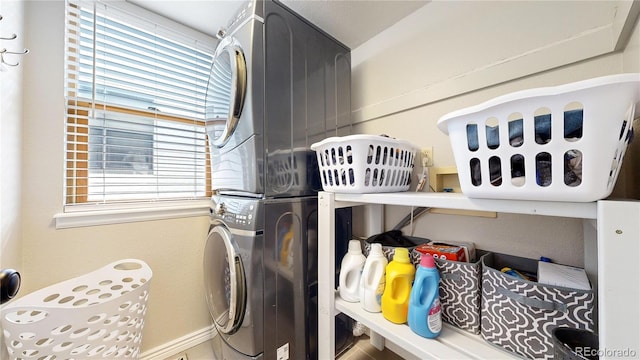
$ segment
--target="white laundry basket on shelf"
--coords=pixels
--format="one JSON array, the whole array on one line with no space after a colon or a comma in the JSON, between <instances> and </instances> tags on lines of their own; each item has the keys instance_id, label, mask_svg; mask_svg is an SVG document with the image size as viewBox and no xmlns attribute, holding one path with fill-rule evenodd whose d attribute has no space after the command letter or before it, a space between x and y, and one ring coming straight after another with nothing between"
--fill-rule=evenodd
<instances>
[{"instance_id":1,"label":"white laundry basket on shelf","mask_svg":"<svg viewBox=\"0 0 640 360\"><path fill-rule=\"evenodd\" d=\"M607 197L613 190L627 146L633 138L633 125L635 106L640 100L640 74L618 74L552 87L532 89L518 92L495 98L484 103L450 113L439 119L438 128L449 135L453 150L462 190L467 197L478 198L589 202Z\"/></svg>"},{"instance_id":2,"label":"white laundry basket on shelf","mask_svg":"<svg viewBox=\"0 0 640 360\"><path fill-rule=\"evenodd\" d=\"M139 355L152 271L145 262L134 259L124 259L87 274L49 286L29 294L8 304L0 311L6 346L11 359L31 359L52 360L98 358L119 359L136 359Z\"/></svg>"},{"instance_id":3,"label":"white laundry basket on shelf","mask_svg":"<svg viewBox=\"0 0 640 360\"><path fill-rule=\"evenodd\" d=\"M407 191L410 185L415 156L417 148L409 142L378 135L351 135L340 137L331 137L310 146L316 152L322 185L324 191L342 193L371 193Z\"/></svg>"}]
</instances>

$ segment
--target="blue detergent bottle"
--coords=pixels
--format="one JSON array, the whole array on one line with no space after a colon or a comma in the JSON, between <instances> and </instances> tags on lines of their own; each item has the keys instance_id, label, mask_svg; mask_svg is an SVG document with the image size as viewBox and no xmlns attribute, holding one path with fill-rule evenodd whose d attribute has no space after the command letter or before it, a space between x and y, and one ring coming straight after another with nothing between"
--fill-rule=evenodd
<instances>
[{"instance_id":1,"label":"blue detergent bottle","mask_svg":"<svg viewBox=\"0 0 640 360\"><path fill-rule=\"evenodd\" d=\"M417 334L426 338L434 338L438 336L442 329L441 305L439 297L439 284L440 276L438 271L435 266L435 262L432 256L426 255L422 255L420 264L416 272L416 275L410 297L408 312L408 326Z\"/></svg>"}]
</instances>

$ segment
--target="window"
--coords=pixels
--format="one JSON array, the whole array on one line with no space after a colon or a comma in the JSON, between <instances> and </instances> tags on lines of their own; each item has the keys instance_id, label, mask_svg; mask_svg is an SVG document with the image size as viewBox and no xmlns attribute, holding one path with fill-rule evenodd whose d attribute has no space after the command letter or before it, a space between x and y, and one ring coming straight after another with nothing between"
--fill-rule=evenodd
<instances>
[{"instance_id":1,"label":"window","mask_svg":"<svg viewBox=\"0 0 640 360\"><path fill-rule=\"evenodd\" d=\"M125 2L111 2L68 0L66 6L66 109L65 211L79 204L112 203L206 198L211 195L206 133L204 125L204 102L209 71L216 40Z\"/></svg>"}]
</instances>

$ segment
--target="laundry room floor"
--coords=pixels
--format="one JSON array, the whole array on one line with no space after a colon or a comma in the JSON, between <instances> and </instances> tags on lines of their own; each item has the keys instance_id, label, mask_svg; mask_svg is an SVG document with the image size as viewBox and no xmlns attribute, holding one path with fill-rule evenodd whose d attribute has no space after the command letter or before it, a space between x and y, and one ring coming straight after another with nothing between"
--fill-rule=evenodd
<instances>
[{"instance_id":1,"label":"laundry room floor","mask_svg":"<svg viewBox=\"0 0 640 360\"><path fill-rule=\"evenodd\" d=\"M369 337L365 335L360 337L352 347L338 358L340 360L402 360L403 358L391 351L385 348L382 352L378 350L370 344Z\"/></svg>"},{"instance_id":2,"label":"laundry room floor","mask_svg":"<svg viewBox=\"0 0 640 360\"><path fill-rule=\"evenodd\" d=\"M403 358L395 353L385 348L383 351L379 351L370 344L369 337L363 334L349 350L340 355L339 360L403 360ZM187 350L185 353L187 360L216 360L214 356L210 342L207 341ZM164 360L173 360L179 358L175 355Z\"/></svg>"}]
</instances>

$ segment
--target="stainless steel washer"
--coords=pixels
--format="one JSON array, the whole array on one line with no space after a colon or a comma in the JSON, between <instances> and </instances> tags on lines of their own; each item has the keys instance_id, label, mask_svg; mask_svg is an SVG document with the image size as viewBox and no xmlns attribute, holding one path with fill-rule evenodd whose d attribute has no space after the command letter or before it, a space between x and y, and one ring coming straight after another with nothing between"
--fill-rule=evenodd
<instances>
[{"instance_id":1,"label":"stainless steel washer","mask_svg":"<svg viewBox=\"0 0 640 360\"><path fill-rule=\"evenodd\" d=\"M210 312L222 343L223 350L218 352L217 357L225 358L225 354L235 354L231 358L254 358L258 357L274 358L278 352L287 352L290 359L304 359L314 346L307 334L316 323L310 323L314 310L307 305L317 285L317 197L306 197L279 199L254 199L230 196L214 196L212 200L212 211L210 231L205 247L204 264L205 293Z\"/></svg>"},{"instance_id":2,"label":"stainless steel washer","mask_svg":"<svg viewBox=\"0 0 640 360\"><path fill-rule=\"evenodd\" d=\"M217 358L237 358L241 357L252 358L261 357L263 352L263 280L264 276L263 263L264 230L262 211L259 200L242 198L231 198L215 197L212 206L211 224L204 251L204 267L205 295L210 313L217 331L220 344L225 350L218 349ZM230 354L237 352L237 356L222 356L220 352Z\"/></svg>"}]
</instances>

